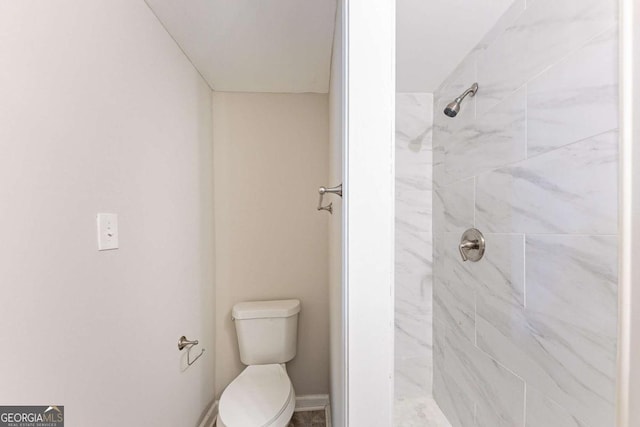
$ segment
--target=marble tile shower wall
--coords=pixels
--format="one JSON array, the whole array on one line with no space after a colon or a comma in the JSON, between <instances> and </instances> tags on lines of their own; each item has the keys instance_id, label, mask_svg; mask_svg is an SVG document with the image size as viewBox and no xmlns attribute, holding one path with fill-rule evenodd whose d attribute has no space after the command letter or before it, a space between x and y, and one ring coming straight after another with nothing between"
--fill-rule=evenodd
<instances>
[{"instance_id":1,"label":"marble tile shower wall","mask_svg":"<svg viewBox=\"0 0 640 427\"><path fill-rule=\"evenodd\" d=\"M396 233L395 322L395 398L408 404L432 395L432 185L432 123L433 95L426 93L398 93L396 99Z\"/></svg>"},{"instance_id":2,"label":"marble tile shower wall","mask_svg":"<svg viewBox=\"0 0 640 427\"><path fill-rule=\"evenodd\" d=\"M610 0L516 0L507 13L436 92L434 102L433 159L434 311L434 396L453 426L489 427L613 427L615 423L615 391L617 299L617 48L617 1ZM473 226L483 231L488 246L481 262L461 262L457 247L462 232ZM441 113L445 105L476 80L480 87L477 97L465 99L458 117L451 119Z\"/></svg>"}]
</instances>

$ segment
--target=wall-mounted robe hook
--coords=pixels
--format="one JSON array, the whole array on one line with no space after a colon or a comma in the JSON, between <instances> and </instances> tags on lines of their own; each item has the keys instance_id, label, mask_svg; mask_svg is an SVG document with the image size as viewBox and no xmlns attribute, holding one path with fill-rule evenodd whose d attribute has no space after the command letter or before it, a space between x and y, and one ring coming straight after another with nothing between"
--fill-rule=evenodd
<instances>
[{"instance_id":1,"label":"wall-mounted robe hook","mask_svg":"<svg viewBox=\"0 0 640 427\"><path fill-rule=\"evenodd\" d=\"M199 340L192 340L194 341L188 340L185 336L181 336L178 342L178 348L180 351L187 347L187 363L189 367L198 360L202 356L206 349L202 349L200 353L192 360L190 360L190 351L192 347L199 344Z\"/></svg>"},{"instance_id":2,"label":"wall-mounted robe hook","mask_svg":"<svg viewBox=\"0 0 640 427\"><path fill-rule=\"evenodd\" d=\"M318 205L317 210L325 210L332 214L333 210L332 206L332 202L325 206L322 205L324 195L327 193L336 194L342 198L342 184L334 187L327 188L325 187L320 187L318 191L320 196Z\"/></svg>"}]
</instances>

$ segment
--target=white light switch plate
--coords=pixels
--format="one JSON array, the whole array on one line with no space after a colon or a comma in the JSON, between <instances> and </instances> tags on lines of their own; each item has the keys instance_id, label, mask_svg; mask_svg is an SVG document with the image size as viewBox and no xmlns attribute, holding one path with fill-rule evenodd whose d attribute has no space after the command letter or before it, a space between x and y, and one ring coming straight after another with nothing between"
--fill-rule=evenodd
<instances>
[{"instance_id":1,"label":"white light switch plate","mask_svg":"<svg viewBox=\"0 0 640 427\"><path fill-rule=\"evenodd\" d=\"M118 218L117 214L107 213L99 213L97 216L98 240L98 251L118 249Z\"/></svg>"}]
</instances>

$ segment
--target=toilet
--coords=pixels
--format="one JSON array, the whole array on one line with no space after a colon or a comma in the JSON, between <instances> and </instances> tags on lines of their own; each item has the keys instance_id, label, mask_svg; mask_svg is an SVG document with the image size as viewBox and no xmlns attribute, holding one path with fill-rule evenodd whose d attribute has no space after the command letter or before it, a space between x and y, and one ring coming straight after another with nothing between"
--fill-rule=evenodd
<instances>
[{"instance_id":1,"label":"toilet","mask_svg":"<svg viewBox=\"0 0 640 427\"><path fill-rule=\"evenodd\" d=\"M247 366L224 390L219 401L217 427L286 427L291 419L295 408L295 391L287 373L285 363L295 358L297 347L297 328L300 309L300 300L288 300L243 302L236 304L233 308L232 313L237 335L241 362Z\"/></svg>"}]
</instances>

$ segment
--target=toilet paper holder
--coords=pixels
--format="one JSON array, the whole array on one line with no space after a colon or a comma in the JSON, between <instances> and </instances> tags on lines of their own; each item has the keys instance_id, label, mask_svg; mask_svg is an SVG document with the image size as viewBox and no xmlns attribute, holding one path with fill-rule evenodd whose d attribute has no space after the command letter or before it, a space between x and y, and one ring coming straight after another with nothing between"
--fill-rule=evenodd
<instances>
[{"instance_id":1,"label":"toilet paper holder","mask_svg":"<svg viewBox=\"0 0 640 427\"><path fill-rule=\"evenodd\" d=\"M199 340L189 340L184 336L180 336L178 343L178 349L181 351L187 347L187 363L189 367L198 360L202 356L205 351L203 348L200 353L192 361L190 358L190 352L191 348L199 344Z\"/></svg>"}]
</instances>

